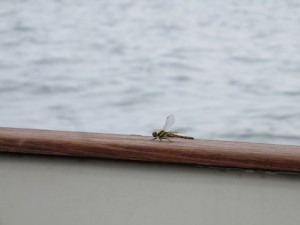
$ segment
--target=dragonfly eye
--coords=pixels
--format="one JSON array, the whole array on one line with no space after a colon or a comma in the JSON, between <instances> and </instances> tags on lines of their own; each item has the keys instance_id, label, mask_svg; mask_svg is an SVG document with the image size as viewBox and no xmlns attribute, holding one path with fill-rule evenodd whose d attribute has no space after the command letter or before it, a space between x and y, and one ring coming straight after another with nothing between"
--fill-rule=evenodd
<instances>
[{"instance_id":1,"label":"dragonfly eye","mask_svg":"<svg viewBox=\"0 0 300 225\"><path fill-rule=\"evenodd\" d=\"M157 136L157 132L153 132L152 135L154 137L156 137Z\"/></svg>"}]
</instances>

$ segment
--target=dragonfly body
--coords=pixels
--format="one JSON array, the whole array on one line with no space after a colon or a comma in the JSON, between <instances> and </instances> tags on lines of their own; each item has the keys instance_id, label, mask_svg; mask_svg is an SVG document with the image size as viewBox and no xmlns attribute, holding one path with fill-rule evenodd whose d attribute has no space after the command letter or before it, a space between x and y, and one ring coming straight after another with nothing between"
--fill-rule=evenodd
<instances>
[{"instance_id":1,"label":"dragonfly body","mask_svg":"<svg viewBox=\"0 0 300 225\"><path fill-rule=\"evenodd\" d=\"M171 115L167 117L166 122L163 129L158 132L153 132L152 135L154 137L153 141L154 140L158 138L159 138L160 142L162 139L166 139L170 141L169 137L170 138L175 138L190 139L194 139L195 138L186 136L178 135L173 132L166 131L175 121L175 117L172 115Z\"/></svg>"}]
</instances>

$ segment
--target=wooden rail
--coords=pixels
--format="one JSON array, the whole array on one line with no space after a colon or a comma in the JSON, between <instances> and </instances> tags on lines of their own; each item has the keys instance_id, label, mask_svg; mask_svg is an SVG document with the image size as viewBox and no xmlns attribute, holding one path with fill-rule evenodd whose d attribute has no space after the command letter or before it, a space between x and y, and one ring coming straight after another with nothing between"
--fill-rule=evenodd
<instances>
[{"instance_id":1,"label":"wooden rail","mask_svg":"<svg viewBox=\"0 0 300 225\"><path fill-rule=\"evenodd\" d=\"M151 141L151 137L135 135L120 135L59 131L28 129L6 128L0 128L0 152L22 153L52 155L102 158L112 159L133 160L174 163L193 164L201 165L266 170L290 172L300 172L300 146L285 145L263 144L240 142L223 141L201 140L193 140L175 139L171 142L165 141Z\"/></svg>"}]
</instances>

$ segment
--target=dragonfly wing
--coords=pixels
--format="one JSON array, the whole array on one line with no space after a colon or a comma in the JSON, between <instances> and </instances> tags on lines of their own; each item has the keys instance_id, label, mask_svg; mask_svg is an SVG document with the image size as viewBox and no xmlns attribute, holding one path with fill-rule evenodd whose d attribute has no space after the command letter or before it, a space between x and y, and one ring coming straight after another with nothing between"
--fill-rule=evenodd
<instances>
[{"instance_id":1,"label":"dragonfly wing","mask_svg":"<svg viewBox=\"0 0 300 225\"><path fill-rule=\"evenodd\" d=\"M182 128L178 128L174 130L171 130L171 132L176 134L179 133L185 133L186 131L187 130Z\"/></svg>"},{"instance_id":2,"label":"dragonfly wing","mask_svg":"<svg viewBox=\"0 0 300 225\"><path fill-rule=\"evenodd\" d=\"M174 115L169 115L166 120L165 124L163 128L164 131L167 131L172 125L173 123L174 125L175 119Z\"/></svg>"}]
</instances>

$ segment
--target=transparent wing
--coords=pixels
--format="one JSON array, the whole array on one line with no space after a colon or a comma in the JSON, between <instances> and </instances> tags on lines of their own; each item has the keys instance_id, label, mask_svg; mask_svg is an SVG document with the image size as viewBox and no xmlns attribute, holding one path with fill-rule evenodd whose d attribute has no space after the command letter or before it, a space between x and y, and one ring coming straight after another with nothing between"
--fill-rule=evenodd
<instances>
[{"instance_id":1,"label":"transparent wing","mask_svg":"<svg viewBox=\"0 0 300 225\"><path fill-rule=\"evenodd\" d=\"M187 130L182 128L178 128L174 130L172 128L171 132L176 134L179 133L185 133L186 131Z\"/></svg>"},{"instance_id":2,"label":"transparent wing","mask_svg":"<svg viewBox=\"0 0 300 225\"><path fill-rule=\"evenodd\" d=\"M166 131L174 124L175 120L175 119L174 115L169 115L166 120L165 124L163 128L164 131Z\"/></svg>"}]
</instances>

